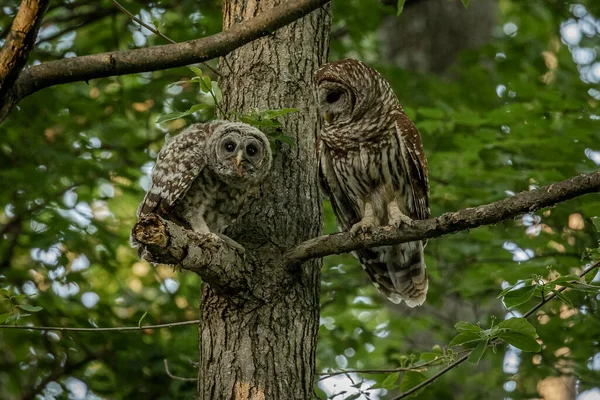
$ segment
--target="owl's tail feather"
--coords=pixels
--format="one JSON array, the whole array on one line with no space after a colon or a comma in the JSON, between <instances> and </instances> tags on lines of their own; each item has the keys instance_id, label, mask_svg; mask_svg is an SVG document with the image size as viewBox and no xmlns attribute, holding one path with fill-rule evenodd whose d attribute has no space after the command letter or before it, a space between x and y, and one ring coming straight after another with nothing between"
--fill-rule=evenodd
<instances>
[{"instance_id":1,"label":"owl's tail feather","mask_svg":"<svg viewBox=\"0 0 600 400\"><path fill-rule=\"evenodd\" d=\"M392 246L387 246L357 251L356 255L369 275L373 283L378 289L383 294L392 302L397 304L404 300L409 307L421 305L425 302L428 286L428 282L422 241L415 241Z\"/></svg>"}]
</instances>

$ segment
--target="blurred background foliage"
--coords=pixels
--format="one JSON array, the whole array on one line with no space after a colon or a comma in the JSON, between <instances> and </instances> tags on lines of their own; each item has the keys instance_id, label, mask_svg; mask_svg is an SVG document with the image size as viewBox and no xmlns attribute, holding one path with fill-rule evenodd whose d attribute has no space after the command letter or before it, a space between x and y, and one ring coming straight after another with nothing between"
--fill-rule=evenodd
<instances>
[{"instance_id":1,"label":"blurred background foliage","mask_svg":"<svg viewBox=\"0 0 600 400\"><path fill-rule=\"evenodd\" d=\"M394 8L372 0L334 0L330 60L354 56L372 64L391 82L407 112L420 129L429 162L432 215L486 203L599 168L600 162L600 3L594 0L571 2L552 0L472 0L467 12L459 0L409 0L399 18ZM57 326L110 327L165 323L197 318L200 278L138 260L127 239L138 205L149 182L148 174L166 133L174 131L193 121L211 118L212 107L184 118L157 124L158 117L213 100L192 84L168 85L194 76L185 68L52 87L23 100L0 129L0 318L6 324ZM461 320L488 326L530 308L533 300L509 312L497 295L506 287L537 275L545 279L577 272L597 254L599 234L593 222L600 214L597 195L588 195L521 218L429 241L426 251L431 284L426 305L415 309L391 305L377 293L356 261L350 256L327 257L323 267L321 327L317 359L317 370L394 368L448 343L457 333L453 326ZM162 361L167 358L172 374L193 377L197 350L197 329L191 326L136 332L57 332L0 329L0 399L151 399L194 398L195 383L169 378ZM600 399L600 326L597 294L570 291L565 294L573 306L554 300L531 318L543 344L540 354L524 353L504 344L486 353L478 366L463 364L417 395L421 399ZM35 64L60 58L164 44L165 40L138 26L109 1L52 1L29 64ZM159 1L129 0L121 5L177 42L214 34L221 29L221 1ZM399 392L393 387L368 390L374 383L382 384L386 375L349 374L321 380L316 393L322 398L391 398ZM5 0L0 11L0 38L4 38L20 2ZM337 231L331 209L325 203L325 232Z\"/></svg>"}]
</instances>

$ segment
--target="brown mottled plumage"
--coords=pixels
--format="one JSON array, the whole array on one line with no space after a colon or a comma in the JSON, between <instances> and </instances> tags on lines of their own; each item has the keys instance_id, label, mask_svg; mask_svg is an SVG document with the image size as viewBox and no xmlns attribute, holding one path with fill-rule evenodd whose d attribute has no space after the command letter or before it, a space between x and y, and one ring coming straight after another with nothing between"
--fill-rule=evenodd
<instances>
[{"instance_id":1,"label":"brown mottled plumage","mask_svg":"<svg viewBox=\"0 0 600 400\"><path fill-rule=\"evenodd\" d=\"M320 136L319 149L321 181L329 198L341 229L357 233L375 226L410 224L413 219L425 219L429 217L429 192L427 176L427 164L418 130L406 115L387 81L374 69L357 60L349 59L326 64L316 72L315 79L319 108L325 120ZM403 300L411 307L422 304L426 297L428 282L423 251L425 242L417 241L391 246L385 246L354 252L376 286L391 302L398 303Z\"/></svg>"},{"instance_id":2,"label":"brown mottled plumage","mask_svg":"<svg viewBox=\"0 0 600 400\"><path fill-rule=\"evenodd\" d=\"M172 139L168 140L159 153L152 174L152 185L138 209L138 217L150 213L157 214L196 232L205 234L214 233L233 244L238 245L222 234L223 230L235 220L248 194L264 180L270 169L272 157L268 139L261 131L247 124L217 120L206 123L191 125Z\"/></svg>"}]
</instances>

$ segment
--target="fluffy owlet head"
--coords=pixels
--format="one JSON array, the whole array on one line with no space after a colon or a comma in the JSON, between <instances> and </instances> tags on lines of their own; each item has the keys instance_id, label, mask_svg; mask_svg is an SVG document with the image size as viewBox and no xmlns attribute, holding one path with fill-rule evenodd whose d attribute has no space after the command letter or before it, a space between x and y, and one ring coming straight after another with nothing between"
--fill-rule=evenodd
<instances>
[{"instance_id":1,"label":"fluffy owlet head","mask_svg":"<svg viewBox=\"0 0 600 400\"><path fill-rule=\"evenodd\" d=\"M210 137L207 145L208 165L224 182L234 187L244 187L250 184L256 184L265 178L271 168L272 156L268 139L265 134L256 128L244 123L230 122L219 126Z\"/></svg>"},{"instance_id":2,"label":"fluffy owlet head","mask_svg":"<svg viewBox=\"0 0 600 400\"><path fill-rule=\"evenodd\" d=\"M315 73L315 83L319 109L327 125L348 123L364 117L367 112L381 113L383 110L379 107L388 105L393 106L397 105L397 100L389 85L377 71L360 61L352 59L346 59L325 64Z\"/></svg>"}]
</instances>

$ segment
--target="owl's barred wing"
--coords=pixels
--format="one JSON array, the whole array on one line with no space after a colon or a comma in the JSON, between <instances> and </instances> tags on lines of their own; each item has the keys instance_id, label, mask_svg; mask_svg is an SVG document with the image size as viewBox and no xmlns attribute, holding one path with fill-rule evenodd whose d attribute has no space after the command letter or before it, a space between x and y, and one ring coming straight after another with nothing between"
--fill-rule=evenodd
<instances>
[{"instance_id":1,"label":"owl's barred wing","mask_svg":"<svg viewBox=\"0 0 600 400\"><path fill-rule=\"evenodd\" d=\"M424 248L422 240L390 246L385 246L369 249L359 250L352 254L358 258L361 264L378 290L392 302L397 304L404 300L409 307L413 307L424 304L428 287L428 280L424 260Z\"/></svg>"},{"instance_id":2,"label":"owl's barred wing","mask_svg":"<svg viewBox=\"0 0 600 400\"><path fill-rule=\"evenodd\" d=\"M319 180L321 188L327 196L332 206L339 227L344 231L350 229L350 227L360 220L360 216L356 212L355 208L350 200L341 188L341 185L335 172L331 164L331 158L322 153L324 149L319 148ZM319 146L325 146L321 142Z\"/></svg>"},{"instance_id":3,"label":"owl's barred wing","mask_svg":"<svg viewBox=\"0 0 600 400\"><path fill-rule=\"evenodd\" d=\"M402 154L400 158L403 162L403 166L409 182L415 209L416 219L428 219L430 215L429 201L428 168L420 135L418 130L412 122L404 113L400 113L396 121L396 130L401 146L400 150Z\"/></svg>"},{"instance_id":4,"label":"owl's barred wing","mask_svg":"<svg viewBox=\"0 0 600 400\"><path fill-rule=\"evenodd\" d=\"M206 166L207 162L205 151L205 144L207 139L222 121L212 121L208 123L192 125L173 138L167 141L159 153L151 178L152 182L150 188L138 209L138 217L150 213L155 213L165 216L169 214L189 189L194 181Z\"/></svg>"}]
</instances>

